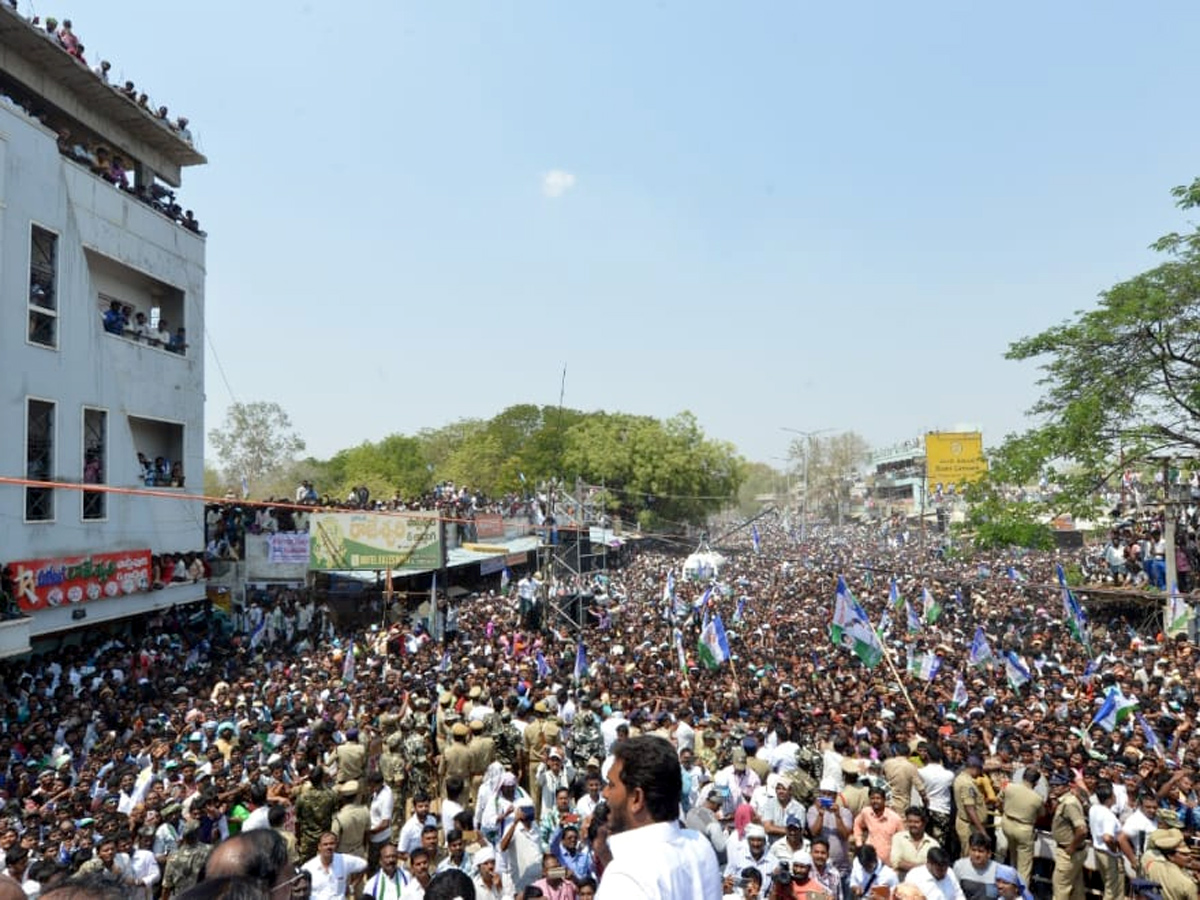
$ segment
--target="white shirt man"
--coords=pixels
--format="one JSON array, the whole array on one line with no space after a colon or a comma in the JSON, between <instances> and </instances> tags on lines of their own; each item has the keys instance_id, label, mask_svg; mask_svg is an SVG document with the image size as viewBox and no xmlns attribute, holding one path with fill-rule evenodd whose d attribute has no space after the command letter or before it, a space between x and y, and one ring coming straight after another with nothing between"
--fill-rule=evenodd
<instances>
[{"instance_id":1,"label":"white shirt man","mask_svg":"<svg viewBox=\"0 0 1200 900\"><path fill-rule=\"evenodd\" d=\"M311 900L341 900L346 896L351 877L367 868L367 862L360 857L335 852L338 838L331 833L325 833L319 839L317 855L305 863L302 868L312 875Z\"/></svg>"},{"instance_id":2,"label":"white shirt man","mask_svg":"<svg viewBox=\"0 0 1200 900\"><path fill-rule=\"evenodd\" d=\"M949 815L951 807L952 785L955 777L954 773L949 770L939 762L931 762L918 769L918 773L925 787L925 793L926 805L929 811Z\"/></svg>"},{"instance_id":3,"label":"white shirt man","mask_svg":"<svg viewBox=\"0 0 1200 900\"><path fill-rule=\"evenodd\" d=\"M393 813L394 803L392 789L386 784L380 784L371 800L369 808L369 820L370 842L377 845L385 844L390 840L391 827L381 827L385 824L390 825Z\"/></svg>"},{"instance_id":4,"label":"white shirt man","mask_svg":"<svg viewBox=\"0 0 1200 900\"><path fill-rule=\"evenodd\" d=\"M926 864L910 869L904 880L905 884L914 884L921 892L925 900L965 900L965 895L956 877L949 867L947 854L939 848L932 848L929 853Z\"/></svg>"}]
</instances>

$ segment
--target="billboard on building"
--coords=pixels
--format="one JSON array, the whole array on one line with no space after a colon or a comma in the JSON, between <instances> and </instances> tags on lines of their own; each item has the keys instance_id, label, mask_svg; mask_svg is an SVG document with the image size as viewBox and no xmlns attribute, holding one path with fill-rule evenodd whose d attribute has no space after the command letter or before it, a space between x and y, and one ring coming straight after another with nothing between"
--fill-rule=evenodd
<instances>
[{"instance_id":1,"label":"billboard on building","mask_svg":"<svg viewBox=\"0 0 1200 900\"><path fill-rule=\"evenodd\" d=\"M20 609L27 612L124 596L151 590L151 552L148 548L127 551L18 561L10 563L15 598Z\"/></svg>"},{"instance_id":2,"label":"billboard on building","mask_svg":"<svg viewBox=\"0 0 1200 900\"><path fill-rule=\"evenodd\" d=\"M436 513L323 512L311 514L309 527L310 543L310 567L319 570L354 570L395 569L428 570L442 567L444 550L439 517Z\"/></svg>"},{"instance_id":3,"label":"billboard on building","mask_svg":"<svg viewBox=\"0 0 1200 900\"><path fill-rule=\"evenodd\" d=\"M925 440L926 462L926 476L929 484L958 485L977 481L986 474L987 465L982 448L982 436L980 432L929 432Z\"/></svg>"}]
</instances>

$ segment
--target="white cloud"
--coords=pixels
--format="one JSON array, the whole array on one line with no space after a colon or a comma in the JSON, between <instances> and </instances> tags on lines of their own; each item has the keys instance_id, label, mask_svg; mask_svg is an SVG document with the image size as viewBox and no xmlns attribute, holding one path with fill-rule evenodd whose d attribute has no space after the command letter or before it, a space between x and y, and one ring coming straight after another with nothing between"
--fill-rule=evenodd
<instances>
[{"instance_id":1,"label":"white cloud","mask_svg":"<svg viewBox=\"0 0 1200 900\"><path fill-rule=\"evenodd\" d=\"M576 182L575 175L567 171L559 169L554 169L545 173L542 178L542 193L548 198L559 198L574 186Z\"/></svg>"}]
</instances>

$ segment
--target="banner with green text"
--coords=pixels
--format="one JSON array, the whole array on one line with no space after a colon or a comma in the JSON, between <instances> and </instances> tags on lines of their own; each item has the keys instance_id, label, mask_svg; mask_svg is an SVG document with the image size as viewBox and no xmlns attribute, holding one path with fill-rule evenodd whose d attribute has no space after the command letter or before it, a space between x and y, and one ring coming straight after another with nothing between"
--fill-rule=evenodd
<instances>
[{"instance_id":1,"label":"banner with green text","mask_svg":"<svg viewBox=\"0 0 1200 900\"><path fill-rule=\"evenodd\" d=\"M322 512L311 514L309 527L310 568L320 570L347 570L400 569L423 570L441 568L444 564L444 551L439 516L435 513Z\"/></svg>"}]
</instances>

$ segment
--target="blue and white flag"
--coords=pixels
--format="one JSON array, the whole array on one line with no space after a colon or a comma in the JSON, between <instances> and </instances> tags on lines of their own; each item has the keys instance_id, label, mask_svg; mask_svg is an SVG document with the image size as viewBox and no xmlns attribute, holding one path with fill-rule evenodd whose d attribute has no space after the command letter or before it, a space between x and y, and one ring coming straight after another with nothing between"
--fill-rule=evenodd
<instances>
[{"instance_id":1,"label":"blue and white flag","mask_svg":"<svg viewBox=\"0 0 1200 900\"><path fill-rule=\"evenodd\" d=\"M740 623L744 621L744 616L746 604L748 598L744 595L739 598L736 610L733 619L734 622Z\"/></svg>"},{"instance_id":2,"label":"blue and white flag","mask_svg":"<svg viewBox=\"0 0 1200 900\"><path fill-rule=\"evenodd\" d=\"M1090 636L1085 613L1075 596L1066 583L1065 575L1062 565L1056 567L1058 580L1061 587L1065 621L1072 635L1085 649L1091 657Z\"/></svg>"},{"instance_id":3,"label":"blue and white flag","mask_svg":"<svg viewBox=\"0 0 1200 900\"><path fill-rule=\"evenodd\" d=\"M756 525L752 525L752 540L754 551L757 554L761 553L761 545L760 536Z\"/></svg>"},{"instance_id":4,"label":"blue and white flag","mask_svg":"<svg viewBox=\"0 0 1200 900\"><path fill-rule=\"evenodd\" d=\"M955 603L957 607L962 608L963 606L963 600L961 588L956 588L954 594Z\"/></svg>"},{"instance_id":5,"label":"blue and white flag","mask_svg":"<svg viewBox=\"0 0 1200 900\"><path fill-rule=\"evenodd\" d=\"M673 628L673 640L675 644L677 653L679 670L681 674L686 674L687 670L687 665L682 630L677 626Z\"/></svg>"},{"instance_id":6,"label":"blue and white flag","mask_svg":"<svg viewBox=\"0 0 1200 900\"><path fill-rule=\"evenodd\" d=\"M833 619L830 630L831 641L836 645L851 650L869 669L882 661L884 650L879 636L872 628L865 612L850 592L842 576L838 576Z\"/></svg>"},{"instance_id":7,"label":"blue and white flag","mask_svg":"<svg viewBox=\"0 0 1200 900\"><path fill-rule=\"evenodd\" d=\"M1137 722L1141 728L1146 741L1147 746L1161 758L1165 756L1162 744L1155 731L1140 712L1135 712L1134 715Z\"/></svg>"},{"instance_id":8,"label":"blue and white flag","mask_svg":"<svg viewBox=\"0 0 1200 900\"><path fill-rule=\"evenodd\" d=\"M710 584L697 599L694 605L693 609L697 611L704 609L706 607L713 592L713 586Z\"/></svg>"},{"instance_id":9,"label":"blue and white flag","mask_svg":"<svg viewBox=\"0 0 1200 900\"><path fill-rule=\"evenodd\" d=\"M500 581L501 590L505 590L511 582L512 574L509 568L506 566L502 569Z\"/></svg>"},{"instance_id":10,"label":"blue and white flag","mask_svg":"<svg viewBox=\"0 0 1200 900\"><path fill-rule=\"evenodd\" d=\"M898 616L903 611L904 601L901 595L895 578L893 577L890 582L888 603Z\"/></svg>"},{"instance_id":11,"label":"blue and white flag","mask_svg":"<svg viewBox=\"0 0 1200 900\"><path fill-rule=\"evenodd\" d=\"M974 667L985 665L992 661L994 657L982 626L977 626L969 651L968 660L969 664Z\"/></svg>"},{"instance_id":12,"label":"blue and white flag","mask_svg":"<svg viewBox=\"0 0 1200 900\"><path fill-rule=\"evenodd\" d=\"M355 649L353 640L350 640L347 645L343 664L342 679L344 684L350 684L355 681L356 673Z\"/></svg>"},{"instance_id":13,"label":"blue and white flag","mask_svg":"<svg viewBox=\"0 0 1200 900\"><path fill-rule=\"evenodd\" d=\"M921 631L921 621L912 605L906 600L904 605L906 616L907 629L909 633L915 633Z\"/></svg>"},{"instance_id":14,"label":"blue and white flag","mask_svg":"<svg viewBox=\"0 0 1200 900\"><path fill-rule=\"evenodd\" d=\"M719 614L715 614L706 621L700 635L698 647L700 659L707 668L715 669L730 658L730 650L726 633Z\"/></svg>"},{"instance_id":15,"label":"blue and white flag","mask_svg":"<svg viewBox=\"0 0 1200 900\"><path fill-rule=\"evenodd\" d=\"M241 477L241 483L242 499L244 500L249 498L250 492L248 480L244 473Z\"/></svg>"},{"instance_id":16,"label":"blue and white flag","mask_svg":"<svg viewBox=\"0 0 1200 900\"><path fill-rule=\"evenodd\" d=\"M1101 705L1091 723L1093 726L1098 725L1110 734L1114 729L1123 724L1131 716L1138 706L1138 700L1131 698L1126 698L1118 687L1114 686L1107 692Z\"/></svg>"},{"instance_id":17,"label":"blue and white flag","mask_svg":"<svg viewBox=\"0 0 1200 900\"><path fill-rule=\"evenodd\" d=\"M1031 681L1032 676L1028 669L1017 654L1010 650L1004 653L1005 669L1008 680L1014 689L1018 689L1023 685Z\"/></svg>"},{"instance_id":18,"label":"blue and white flag","mask_svg":"<svg viewBox=\"0 0 1200 900\"><path fill-rule=\"evenodd\" d=\"M573 674L574 679L578 681L586 676L588 668L587 657L584 644L581 639L577 645L577 650Z\"/></svg>"},{"instance_id":19,"label":"blue and white flag","mask_svg":"<svg viewBox=\"0 0 1200 900\"><path fill-rule=\"evenodd\" d=\"M956 680L951 702L952 707L957 710L966 706L969 701L969 696L962 676L960 674L956 676Z\"/></svg>"},{"instance_id":20,"label":"blue and white flag","mask_svg":"<svg viewBox=\"0 0 1200 900\"><path fill-rule=\"evenodd\" d=\"M1078 677L1082 683L1087 684L1090 682L1099 668L1099 659L1091 659L1087 664L1082 674Z\"/></svg>"},{"instance_id":21,"label":"blue and white flag","mask_svg":"<svg viewBox=\"0 0 1200 900\"><path fill-rule=\"evenodd\" d=\"M249 639L249 646L252 650L256 648L265 637L265 633L267 621L267 616L264 614L262 618L252 632Z\"/></svg>"},{"instance_id":22,"label":"blue and white flag","mask_svg":"<svg viewBox=\"0 0 1200 900\"><path fill-rule=\"evenodd\" d=\"M1007 570L1007 576L1011 581L1019 583L1025 581L1025 576L1020 573L1014 566L1009 566Z\"/></svg>"},{"instance_id":23,"label":"blue and white flag","mask_svg":"<svg viewBox=\"0 0 1200 900\"><path fill-rule=\"evenodd\" d=\"M536 653L535 661L537 674L539 680L547 678L551 671L550 667L541 650Z\"/></svg>"}]
</instances>

